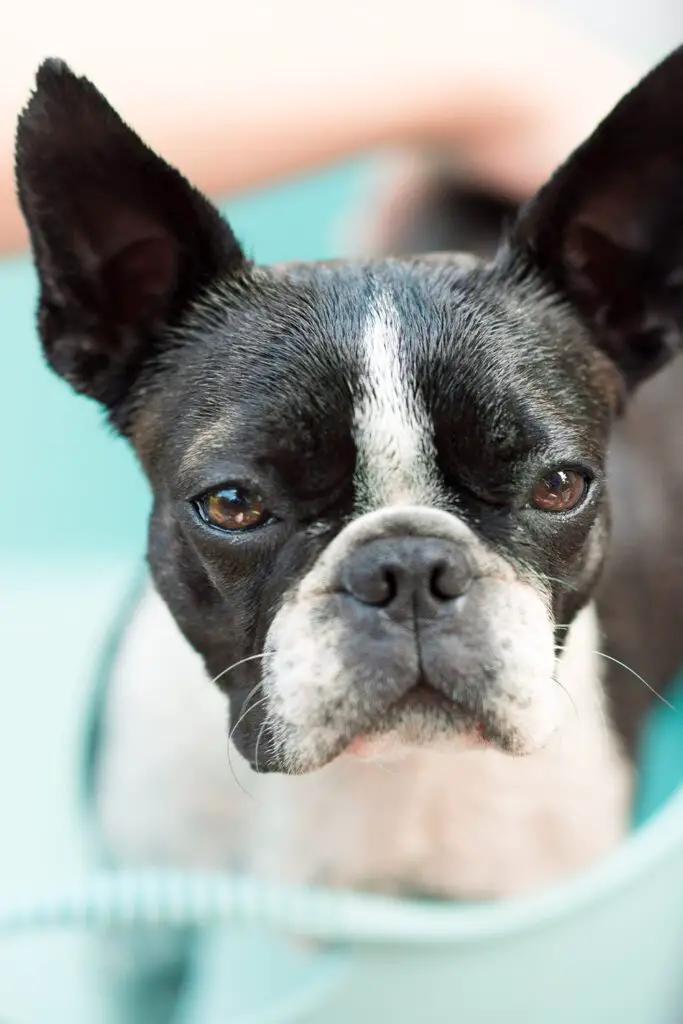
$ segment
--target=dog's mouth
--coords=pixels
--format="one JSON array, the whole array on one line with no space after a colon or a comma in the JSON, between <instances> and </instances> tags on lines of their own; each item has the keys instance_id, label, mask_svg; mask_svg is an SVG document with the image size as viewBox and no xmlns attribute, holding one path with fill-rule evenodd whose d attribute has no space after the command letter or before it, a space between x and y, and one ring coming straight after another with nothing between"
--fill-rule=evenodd
<instances>
[{"instance_id":1,"label":"dog's mouth","mask_svg":"<svg viewBox=\"0 0 683 1024\"><path fill-rule=\"evenodd\" d=\"M398 713L420 708L437 710L451 716L458 715L462 718L463 710L459 703L422 678L422 679L397 700L391 704L389 710Z\"/></svg>"},{"instance_id":2,"label":"dog's mouth","mask_svg":"<svg viewBox=\"0 0 683 1024\"><path fill-rule=\"evenodd\" d=\"M352 738L342 753L364 757L387 749L395 737L394 747L422 745L415 734L415 726L422 731L428 721L434 731L438 731L464 749L482 748L490 745L493 740L483 719L469 711L457 700L449 696L422 677L416 684L389 706L376 726L370 729L364 729Z\"/></svg>"}]
</instances>

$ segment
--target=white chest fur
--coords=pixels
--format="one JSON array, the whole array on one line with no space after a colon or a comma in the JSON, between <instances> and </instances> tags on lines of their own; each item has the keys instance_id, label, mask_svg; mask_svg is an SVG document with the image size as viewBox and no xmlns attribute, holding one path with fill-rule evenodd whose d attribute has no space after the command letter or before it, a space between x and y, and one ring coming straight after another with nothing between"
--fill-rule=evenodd
<instances>
[{"instance_id":1,"label":"white chest fur","mask_svg":"<svg viewBox=\"0 0 683 1024\"><path fill-rule=\"evenodd\" d=\"M200 660L184 641L160 598L149 588L126 638L113 675L107 706L99 787L99 817L105 842L113 854L124 862L210 866L243 866L278 878L389 891L428 892L457 896L512 895L540 886L581 867L616 846L627 826L632 776L605 721L594 615L586 609L572 628L557 677L573 700L562 728L545 750L526 758L513 758L489 749L459 752L416 750L385 764L342 757L322 771L304 777L256 776L233 750L228 761L226 701L207 679Z\"/></svg>"}]
</instances>

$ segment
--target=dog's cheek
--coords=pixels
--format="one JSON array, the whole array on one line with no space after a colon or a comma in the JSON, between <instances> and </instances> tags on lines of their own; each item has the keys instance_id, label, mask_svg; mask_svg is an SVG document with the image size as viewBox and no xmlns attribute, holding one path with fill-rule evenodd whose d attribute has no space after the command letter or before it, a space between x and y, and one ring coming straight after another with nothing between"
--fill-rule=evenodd
<instances>
[{"instance_id":1,"label":"dog's cheek","mask_svg":"<svg viewBox=\"0 0 683 1024\"><path fill-rule=\"evenodd\" d=\"M600 510L584 546L577 564L560 566L557 579L552 582L553 592L553 601L552 608L555 621L558 625L557 640L559 646L563 645L569 628L577 616L591 598L602 573L611 533L611 520L610 511L607 501L603 499Z\"/></svg>"},{"instance_id":2,"label":"dog's cheek","mask_svg":"<svg viewBox=\"0 0 683 1024\"><path fill-rule=\"evenodd\" d=\"M342 653L349 640L344 624L338 617L322 614L317 601L304 599L295 591L290 591L286 596L267 633L265 647L269 657L263 685L275 715L300 731L327 724L325 719L337 704L348 696L348 677Z\"/></svg>"},{"instance_id":3,"label":"dog's cheek","mask_svg":"<svg viewBox=\"0 0 683 1024\"><path fill-rule=\"evenodd\" d=\"M486 691L485 714L498 723L502 734L509 744L511 753L528 754L545 747L558 730L571 704L555 680L556 657L553 620L544 598L531 587L525 584L501 583L489 586L485 599L487 628L485 644L493 657L500 651L500 672L495 684Z\"/></svg>"},{"instance_id":4,"label":"dog's cheek","mask_svg":"<svg viewBox=\"0 0 683 1024\"><path fill-rule=\"evenodd\" d=\"M454 697L478 716L490 739L514 753L527 753L545 746L559 726L563 712L562 694L554 680L555 659L553 625L546 598L526 583L483 577L470 589L458 618L457 629L434 637L421 645L423 664L429 678L447 690L455 666L457 673Z\"/></svg>"},{"instance_id":5,"label":"dog's cheek","mask_svg":"<svg viewBox=\"0 0 683 1024\"><path fill-rule=\"evenodd\" d=\"M166 505L157 500L153 509L149 524L148 562L157 589L170 609L182 633L195 650L201 654L211 675L221 672L231 663L252 654L258 582L230 572L230 565L221 565L219 579L216 572L211 572Z\"/></svg>"}]
</instances>

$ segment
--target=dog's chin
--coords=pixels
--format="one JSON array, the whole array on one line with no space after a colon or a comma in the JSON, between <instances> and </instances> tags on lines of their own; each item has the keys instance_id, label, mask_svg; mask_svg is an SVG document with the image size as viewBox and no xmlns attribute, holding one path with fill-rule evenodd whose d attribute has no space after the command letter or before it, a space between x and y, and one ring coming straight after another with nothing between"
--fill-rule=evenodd
<instances>
[{"instance_id":1,"label":"dog's chin","mask_svg":"<svg viewBox=\"0 0 683 1024\"><path fill-rule=\"evenodd\" d=\"M444 731L441 737L430 742L422 741L414 742L399 731L370 733L357 735L339 756L382 765L404 760L412 754L426 749L454 753L482 750L492 747L491 741L487 739L483 729L448 733Z\"/></svg>"},{"instance_id":2,"label":"dog's chin","mask_svg":"<svg viewBox=\"0 0 683 1024\"><path fill-rule=\"evenodd\" d=\"M515 757L530 756L544 748L555 734L558 726L550 723L542 730L535 728L525 729L520 722L511 723L502 713L476 714L426 688L417 687L415 691L398 701L376 721L370 721L313 727L307 730L299 729L287 736L276 770L291 774L305 774L322 769L340 759L356 759L383 765L402 760L419 751L450 754L492 751Z\"/></svg>"}]
</instances>

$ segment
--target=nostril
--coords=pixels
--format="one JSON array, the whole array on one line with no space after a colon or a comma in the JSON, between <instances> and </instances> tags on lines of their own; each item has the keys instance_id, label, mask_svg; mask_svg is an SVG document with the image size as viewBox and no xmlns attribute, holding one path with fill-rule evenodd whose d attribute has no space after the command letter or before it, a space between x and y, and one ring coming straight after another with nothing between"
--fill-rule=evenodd
<instances>
[{"instance_id":1,"label":"nostril","mask_svg":"<svg viewBox=\"0 0 683 1024\"><path fill-rule=\"evenodd\" d=\"M432 571L429 583L432 596L443 601L455 599L463 595L467 589L471 580L471 575L469 567L465 561L453 561L449 560L440 562Z\"/></svg>"},{"instance_id":2,"label":"nostril","mask_svg":"<svg viewBox=\"0 0 683 1024\"><path fill-rule=\"evenodd\" d=\"M394 617L431 617L447 610L447 603L462 596L468 588L472 577L469 557L456 546L435 538L391 538L367 542L350 554L342 563L338 579L341 589L361 604L376 609L384 609Z\"/></svg>"},{"instance_id":3,"label":"nostril","mask_svg":"<svg viewBox=\"0 0 683 1024\"><path fill-rule=\"evenodd\" d=\"M390 604L396 597L398 588L395 574L388 569L383 572L376 572L366 579L360 593L355 595L365 603L378 606L384 606Z\"/></svg>"},{"instance_id":4,"label":"nostril","mask_svg":"<svg viewBox=\"0 0 683 1024\"><path fill-rule=\"evenodd\" d=\"M344 589L360 603L378 607L384 607L390 604L396 597L398 590L398 583L395 572L388 568L355 562L344 571L342 582Z\"/></svg>"}]
</instances>

